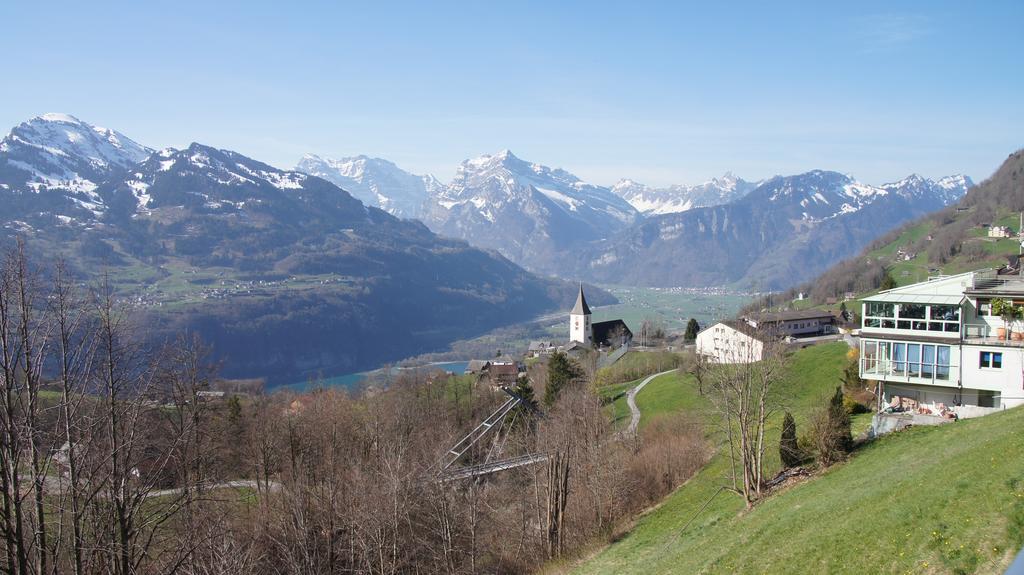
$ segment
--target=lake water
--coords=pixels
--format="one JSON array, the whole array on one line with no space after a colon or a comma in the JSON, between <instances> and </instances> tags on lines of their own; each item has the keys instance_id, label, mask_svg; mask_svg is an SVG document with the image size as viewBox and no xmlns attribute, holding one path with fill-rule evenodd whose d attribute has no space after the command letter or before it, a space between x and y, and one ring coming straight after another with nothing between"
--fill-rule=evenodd
<instances>
[{"instance_id":1,"label":"lake water","mask_svg":"<svg viewBox=\"0 0 1024 575\"><path fill-rule=\"evenodd\" d=\"M273 388L273 391L281 391L285 390L300 393L306 392L318 388L333 387L337 386L351 388L361 384L371 377L385 374L383 369L349 374L316 380L300 382ZM439 362L413 367L392 367L390 371L392 375L398 375L404 372L411 372L417 370L439 370L462 374L468 365L469 361L456 361L452 362Z\"/></svg>"}]
</instances>

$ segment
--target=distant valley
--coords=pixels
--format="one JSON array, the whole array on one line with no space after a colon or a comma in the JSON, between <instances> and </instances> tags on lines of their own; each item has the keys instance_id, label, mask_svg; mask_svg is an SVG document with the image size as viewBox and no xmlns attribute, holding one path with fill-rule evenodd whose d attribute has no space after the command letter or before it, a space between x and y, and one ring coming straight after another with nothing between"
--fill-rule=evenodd
<instances>
[{"instance_id":1,"label":"distant valley","mask_svg":"<svg viewBox=\"0 0 1024 575\"><path fill-rule=\"evenodd\" d=\"M200 145L155 151L118 132L92 126L71 116L50 114L19 124L0 144L0 203L3 207L0 241L9 247L16 237L27 238L31 251L48 259L61 254L85 283L107 274L120 295L136 302L154 339L187 329L199 333L215 347L229 377L267 377L271 383L324 374L346 373L445 347L448 343L565 306L572 301L573 284L534 276L498 254L435 235L419 222L403 220L364 204L330 182L298 172L280 170L233 152ZM608 304L615 298L593 291Z\"/></svg>"}]
</instances>

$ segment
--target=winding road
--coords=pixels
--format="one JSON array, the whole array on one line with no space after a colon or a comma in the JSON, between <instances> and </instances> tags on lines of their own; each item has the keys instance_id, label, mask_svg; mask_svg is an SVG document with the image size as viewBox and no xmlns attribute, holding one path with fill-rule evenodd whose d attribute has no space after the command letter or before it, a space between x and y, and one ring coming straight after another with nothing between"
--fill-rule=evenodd
<instances>
[{"instance_id":1,"label":"winding road","mask_svg":"<svg viewBox=\"0 0 1024 575\"><path fill-rule=\"evenodd\" d=\"M673 369L650 375L630 390L627 394L627 403L631 412L631 420L628 428L625 433L629 435L635 435L641 418L641 413L636 404L635 397L647 384L657 377L671 373L677 370Z\"/></svg>"}]
</instances>

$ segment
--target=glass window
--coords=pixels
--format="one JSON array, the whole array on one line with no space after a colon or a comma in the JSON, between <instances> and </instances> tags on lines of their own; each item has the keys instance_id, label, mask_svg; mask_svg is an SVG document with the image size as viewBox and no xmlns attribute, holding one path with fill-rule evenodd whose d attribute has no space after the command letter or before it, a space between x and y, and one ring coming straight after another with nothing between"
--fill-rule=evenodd
<instances>
[{"instance_id":1,"label":"glass window","mask_svg":"<svg viewBox=\"0 0 1024 575\"><path fill-rule=\"evenodd\" d=\"M927 331L928 322L922 321L912 321L912 329L919 331Z\"/></svg>"},{"instance_id":2,"label":"glass window","mask_svg":"<svg viewBox=\"0 0 1024 575\"><path fill-rule=\"evenodd\" d=\"M992 368L997 369L1002 367L1002 352L997 352L981 351L979 358L979 367L984 368Z\"/></svg>"},{"instance_id":3,"label":"glass window","mask_svg":"<svg viewBox=\"0 0 1024 575\"><path fill-rule=\"evenodd\" d=\"M946 323L945 326L945 331L948 332L955 332L953 333L959 332L959 324L957 323Z\"/></svg>"},{"instance_id":4,"label":"glass window","mask_svg":"<svg viewBox=\"0 0 1024 575\"><path fill-rule=\"evenodd\" d=\"M926 306L921 304L901 304L899 310L899 318L921 319L925 319L926 315Z\"/></svg>"},{"instance_id":5,"label":"glass window","mask_svg":"<svg viewBox=\"0 0 1024 575\"><path fill-rule=\"evenodd\" d=\"M867 302L865 305L865 316L882 317L894 317L894 304L877 302Z\"/></svg>"},{"instance_id":6,"label":"glass window","mask_svg":"<svg viewBox=\"0 0 1024 575\"><path fill-rule=\"evenodd\" d=\"M936 373L936 379L949 380L950 365L950 346L937 346Z\"/></svg>"},{"instance_id":7,"label":"glass window","mask_svg":"<svg viewBox=\"0 0 1024 575\"><path fill-rule=\"evenodd\" d=\"M922 357L921 376L925 378L933 378L935 359L935 345L922 345L921 348Z\"/></svg>"},{"instance_id":8,"label":"glass window","mask_svg":"<svg viewBox=\"0 0 1024 575\"><path fill-rule=\"evenodd\" d=\"M890 319L885 319L881 320L881 327L884 328L891 329L895 328L895 321Z\"/></svg>"},{"instance_id":9,"label":"glass window","mask_svg":"<svg viewBox=\"0 0 1024 575\"><path fill-rule=\"evenodd\" d=\"M902 374L906 371L906 344L902 343L894 343L892 348L893 352L892 359L893 357L893 373Z\"/></svg>"},{"instance_id":10,"label":"glass window","mask_svg":"<svg viewBox=\"0 0 1024 575\"><path fill-rule=\"evenodd\" d=\"M900 320L896 322L899 329L911 329L911 322L908 320Z\"/></svg>"},{"instance_id":11,"label":"glass window","mask_svg":"<svg viewBox=\"0 0 1024 575\"><path fill-rule=\"evenodd\" d=\"M991 316L991 304L990 300L982 299L978 299L978 316Z\"/></svg>"},{"instance_id":12,"label":"glass window","mask_svg":"<svg viewBox=\"0 0 1024 575\"><path fill-rule=\"evenodd\" d=\"M930 316L932 320L955 321L959 321L960 310L959 306L945 305L932 305L930 308L931 315Z\"/></svg>"},{"instance_id":13,"label":"glass window","mask_svg":"<svg viewBox=\"0 0 1024 575\"><path fill-rule=\"evenodd\" d=\"M921 346L918 344L907 344L907 360L908 358L907 367L908 375L913 376L920 376Z\"/></svg>"},{"instance_id":14,"label":"glass window","mask_svg":"<svg viewBox=\"0 0 1024 575\"><path fill-rule=\"evenodd\" d=\"M875 328L880 327L880 320L876 318L870 318L864 317L864 327L873 327Z\"/></svg>"}]
</instances>

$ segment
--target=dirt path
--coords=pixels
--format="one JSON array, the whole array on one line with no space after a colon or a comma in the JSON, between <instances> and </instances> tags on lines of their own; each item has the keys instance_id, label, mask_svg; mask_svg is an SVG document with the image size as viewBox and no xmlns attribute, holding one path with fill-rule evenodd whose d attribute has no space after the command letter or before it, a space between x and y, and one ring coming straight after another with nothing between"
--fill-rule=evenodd
<instances>
[{"instance_id":1,"label":"dirt path","mask_svg":"<svg viewBox=\"0 0 1024 575\"><path fill-rule=\"evenodd\" d=\"M635 402L636 395L649 383L654 379L660 376L668 374L677 370L673 369L651 375L646 378L628 392L627 397L627 403L631 412L631 419L630 424L625 433L629 435L635 435L641 418L641 413Z\"/></svg>"}]
</instances>

